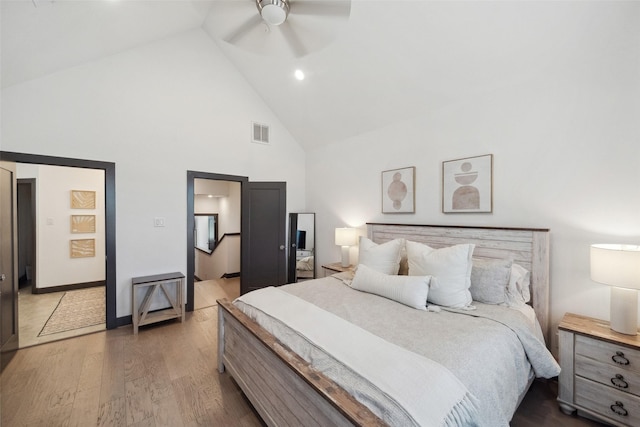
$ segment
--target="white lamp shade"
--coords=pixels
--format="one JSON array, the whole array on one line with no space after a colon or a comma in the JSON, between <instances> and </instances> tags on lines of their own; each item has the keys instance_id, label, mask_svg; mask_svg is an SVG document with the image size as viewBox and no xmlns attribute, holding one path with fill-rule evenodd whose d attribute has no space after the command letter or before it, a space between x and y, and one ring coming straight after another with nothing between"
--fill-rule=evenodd
<instances>
[{"instance_id":1,"label":"white lamp shade","mask_svg":"<svg viewBox=\"0 0 640 427\"><path fill-rule=\"evenodd\" d=\"M640 289L640 245L604 244L595 244L591 246L590 259L591 279L597 282L617 287L632 289Z\"/></svg>"},{"instance_id":2,"label":"white lamp shade","mask_svg":"<svg viewBox=\"0 0 640 427\"><path fill-rule=\"evenodd\" d=\"M353 246L357 243L356 236L356 229L352 228L335 228L335 244L339 246Z\"/></svg>"}]
</instances>

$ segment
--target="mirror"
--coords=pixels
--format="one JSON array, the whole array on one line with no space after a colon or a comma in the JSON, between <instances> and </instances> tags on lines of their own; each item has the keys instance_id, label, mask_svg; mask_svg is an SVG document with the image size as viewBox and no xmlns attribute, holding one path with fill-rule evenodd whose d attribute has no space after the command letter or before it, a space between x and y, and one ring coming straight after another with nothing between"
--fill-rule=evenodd
<instances>
[{"instance_id":1,"label":"mirror","mask_svg":"<svg viewBox=\"0 0 640 427\"><path fill-rule=\"evenodd\" d=\"M194 236L195 248L210 254L213 252L218 241L218 214L214 213L209 214L195 214L194 229Z\"/></svg>"},{"instance_id":2,"label":"mirror","mask_svg":"<svg viewBox=\"0 0 640 427\"><path fill-rule=\"evenodd\" d=\"M317 278L316 277L315 248L315 213L290 213L289 216L289 258L288 281L290 283Z\"/></svg>"}]
</instances>

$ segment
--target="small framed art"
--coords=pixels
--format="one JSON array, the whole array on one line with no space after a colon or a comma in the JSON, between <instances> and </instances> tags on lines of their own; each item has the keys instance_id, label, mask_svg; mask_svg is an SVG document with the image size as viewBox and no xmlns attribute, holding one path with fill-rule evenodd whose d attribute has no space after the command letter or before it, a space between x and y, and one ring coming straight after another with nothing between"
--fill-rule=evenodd
<instances>
[{"instance_id":1,"label":"small framed art","mask_svg":"<svg viewBox=\"0 0 640 427\"><path fill-rule=\"evenodd\" d=\"M75 240L70 240L70 257L74 258L95 257L95 239L79 239Z\"/></svg>"},{"instance_id":2,"label":"small framed art","mask_svg":"<svg viewBox=\"0 0 640 427\"><path fill-rule=\"evenodd\" d=\"M442 165L442 207L443 213L492 212L493 205L492 192L492 178L493 154L446 161Z\"/></svg>"},{"instance_id":3,"label":"small framed art","mask_svg":"<svg viewBox=\"0 0 640 427\"><path fill-rule=\"evenodd\" d=\"M95 209L96 205L96 191L89 191L71 190L71 209Z\"/></svg>"},{"instance_id":4,"label":"small framed art","mask_svg":"<svg viewBox=\"0 0 640 427\"><path fill-rule=\"evenodd\" d=\"M71 215L71 233L95 233L96 229L96 215Z\"/></svg>"},{"instance_id":5,"label":"small framed art","mask_svg":"<svg viewBox=\"0 0 640 427\"><path fill-rule=\"evenodd\" d=\"M415 213L415 167L407 167L405 168L390 170L382 172L382 213Z\"/></svg>"}]
</instances>

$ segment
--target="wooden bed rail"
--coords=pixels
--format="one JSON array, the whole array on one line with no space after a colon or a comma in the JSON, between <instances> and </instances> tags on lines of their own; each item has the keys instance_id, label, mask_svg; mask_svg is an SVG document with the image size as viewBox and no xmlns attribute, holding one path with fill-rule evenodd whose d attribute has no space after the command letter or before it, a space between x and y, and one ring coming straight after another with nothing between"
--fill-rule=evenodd
<instances>
[{"instance_id":1,"label":"wooden bed rail","mask_svg":"<svg viewBox=\"0 0 640 427\"><path fill-rule=\"evenodd\" d=\"M387 426L382 420L333 381L312 367L305 360L283 345L279 341L226 299L218 299L218 372L229 371L261 416L268 425L295 425L305 417L312 417L320 425L324 424L310 406L309 402L302 404L307 400L318 403L319 407L315 409L329 419L338 417L340 421L334 424L362 426ZM294 408L275 402L264 404L264 396L272 395L275 400L282 399L282 390L278 390L279 378L275 378L270 381L261 381L262 386L275 387L262 393L261 399L253 394L257 392L252 385L251 367L238 365L253 362L249 356L243 359L236 354L231 358L227 358L229 340L241 340L244 347L253 349L257 346L276 357L270 363L276 362L278 366L271 366L270 373L277 377L281 372L292 373L302 381L295 390L296 395L295 399L301 408ZM327 414L326 402L337 414ZM272 414L274 410L282 413Z\"/></svg>"}]
</instances>

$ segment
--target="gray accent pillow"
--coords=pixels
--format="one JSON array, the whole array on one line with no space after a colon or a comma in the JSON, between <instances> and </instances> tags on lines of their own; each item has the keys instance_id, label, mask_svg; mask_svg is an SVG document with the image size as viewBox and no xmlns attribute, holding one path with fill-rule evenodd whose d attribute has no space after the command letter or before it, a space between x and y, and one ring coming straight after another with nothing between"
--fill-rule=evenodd
<instances>
[{"instance_id":1,"label":"gray accent pillow","mask_svg":"<svg viewBox=\"0 0 640 427\"><path fill-rule=\"evenodd\" d=\"M501 304L509 302L507 291L513 262L510 260L501 260L474 258L470 277L471 281L470 290L473 300L488 304Z\"/></svg>"}]
</instances>

